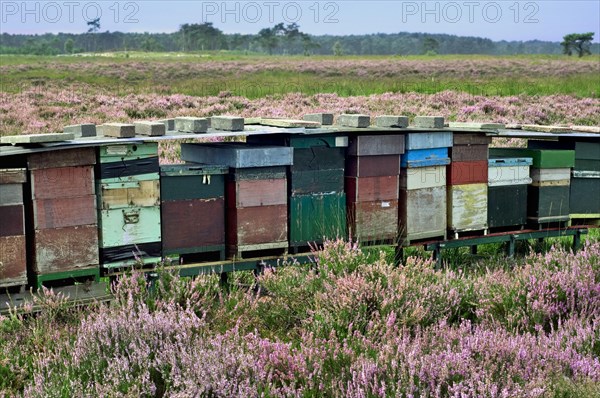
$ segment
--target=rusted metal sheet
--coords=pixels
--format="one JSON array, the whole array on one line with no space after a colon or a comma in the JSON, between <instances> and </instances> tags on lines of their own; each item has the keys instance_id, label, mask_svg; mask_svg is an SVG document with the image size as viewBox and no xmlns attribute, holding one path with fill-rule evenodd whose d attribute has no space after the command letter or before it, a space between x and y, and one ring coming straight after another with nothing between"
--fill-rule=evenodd
<instances>
[{"instance_id":1,"label":"rusted metal sheet","mask_svg":"<svg viewBox=\"0 0 600 398\"><path fill-rule=\"evenodd\" d=\"M455 162L478 161L487 161L488 157L488 144L484 145L456 145L450 149L449 153L453 164Z\"/></svg>"},{"instance_id":2,"label":"rusted metal sheet","mask_svg":"<svg viewBox=\"0 0 600 398\"><path fill-rule=\"evenodd\" d=\"M440 187L446 187L446 166L427 166L429 167L405 168L401 168L400 181L400 188L409 189L407 190Z\"/></svg>"},{"instance_id":3,"label":"rusted metal sheet","mask_svg":"<svg viewBox=\"0 0 600 398\"><path fill-rule=\"evenodd\" d=\"M395 240L398 236L398 200L388 200L390 201L354 202L348 202L348 222L349 234L352 239L357 239L362 242L374 242L386 240Z\"/></svg>"},{"instance_id":4,"label":"rusted metal sheet","mask_svg":"<svg viewBox=\"0 0 600 398\"><path fill-rule=\"evenodd\" d=\"M351 156L347 158L346 165L346 176L357 177L371 177L397 175L400 174L400 155L386 155L382 156Z\"/></svg>"},{"instance_id":5,"label":"rusted metal sheet","mask_svg":"<svg viewBox=\"0 0 600 398\"><path fill-rule=\"evenodd\" d=\"M395 135L387 134L385 135L358 135L350 138L347 154L351 156L396 155L400 155L404 153L405 143L404 135Z\"/></svg>"},{"instance_id":6,"label":"rusted metal sheet","mask_svg":"<svg viewBox=\"0 0 600 398\"><path fill-rule=\"evenodd\" d=\"M236 251L239 246L256 245L279 242L287 242L287 205L275 205L273 206L266 206L242 208L228 208L227 231L227 244L231 250Z\"/></svg>"},{"instance_id":7,"label":"rusted metal sheet","mask_svg":"<svg viewBox=\"0 0 600 398\"><path fill-rule=\"evenodd\" d=\"M126 181L109 183L102 181L99 188L100 196L100 209L105 210L123 208L134 206L155 206L160 204L160 184L158 179L152 180L148 180L138 181L134 179Z\"/></svg>"},{"instance_id":8,"label":"rusted metal sheet","mask_svg":"<svg viewBox=\"0 0 600 398\"><path fill-rule=\"evenodd\" d=\"M26 256L26 239L24 235L19 235L15 236L0 236L0 287L5 287L17 285L24 285L27 281Z\"/></svg>"},{"instance_id":9,"label":"rusted metal sheet","mask_svg":"<svg viewBox=\"0 0 600 398\"><path fill-rule=\"evenodd\" d=\"M34 228L37 230L55 228L61 228L71 226L97 224L96 201L96 195L85 195L87 196L78 197L51 199L42 199L33 201Z\"/></svg>"},{"instance_id":10,"label":"rusted metal sheet","mask_svg":"<svg viewBox=\"0 0 600 398\"><path fill-rule=\"evenodd\" d=\"M365 177L346 177L346 188L347 200L350 202L364 202L398 200L399 182L399 178L398 174L393 176Z\"/></svg>"},{"instance_id":11,"label":"rusted metal sheet","mask_svg":"<svg viewBox=\"0 0 600 398\"><path fill-rule=\"evenodd\" d=\"M439 186L434 187L417 189L400 189L399 202L399 235L404 239L410 241L434 237L445 236L447 225L446 186Z\"/></svg>"},{"instance_id":12,"label":"rusted metal sheet","mask_svg":"<svg viewBox=\"0 0 600 398\"><path fill-rule=\"evenodd\" d=\"M447 166L447 185L457 185L479 183L488 183L488 163L486 159L481 161L453 162Z\"/></svg>"},{"instance_id":13,"label":"rusted metal sheet","mask_svg":"<svg viewBox=\"0 0 600 398\"><path fill-rule=\"evenodd\" d=\"M21 184L26 182L27 178L26 169L0 169L0 184Z\"/></svg>"},{"instance_id":14,"label":"rusted metal sheet","mask_svg":"<svg viewBox=\"0 0 600 398\"><path fill-rule=\"evenodd\" d=\"M460 133L454 132L453 137L453 146L462 145L489 145L492 141L492 137L485 135L485 133L476 134L464 133Z\"/></svg>"},{"instance_id":15,"label":"rusted metal sheet","mask_svg":"<svg viewBox=\"0 0 600 398\"><path fill-rule=\"evenodd\" d=\"M163 202L161 208L162 220L161 225L163 250L168 251L205 246L225 245L225 206L223 198L215 198L211 199L195 199Z\"/></svg>"},{"instance_id":16,"label":"rusted metal sheet","mask_svg":"<svg viewBox=\"0 0 600 398\"><path fill-rule=\"evenodd\" d=\"M60 168L77 166L94 165L96 162L95 148L82 148L64 149L53 151L42 152L30 154L28 157L28 169L33 170L51 168Z\"/></svg>"},{"instance_id":17,"label":"rusted metal sheet","mask_svg":"<svg viewBox=\"0 0 600 398\"><path fill-rule=\"evenodd\" d=\"M31 175L32 199L42 199L61 198L90 195L95 195L93 166L78 166L74 167L69 167L53 168L32 170Z\"/></svg>"},{"instance_id":18,"label":"rusted metal sheet","mask_svg":"<svg viewBox=\"0 0 600 398\"><path fill-rule=\"evenodd\" d=\"M13 184L0 184L0 205L21 204L23 203L23 185L18 183Z\"/></svg>"},{"instance_id":19,"label":"rusted metal sheet","mask_svg":"<svg viewBox=\"0 0 600 398\"><path fill-rule=\"evenodd\" d=\"M229 200L229 206L234 208L249 207L279 205L287 205L287 182L284 177L283 179L250 180L232 181L227 182L227 189Z\"/></svg>"},{"instance_id":20,"label":"rusted metal sheet","mask_svg":"<svg viewBox=\"0 0 600 398\"><path fill-rule=\"evenodd\" d=\"M487 228L487 218L488 200L487 183L482 184L474 184L456 185L448 186L447 191L447 201L448 228L454 231L482 230Z\"/></svg>"},{"instance_id":21,"label":"rusted metal sheet","mask_svg":"<svg viewBox=\"0 0 600 398\"><path fill-rule=\"evenodd\" d=\"M25 234L24 221L24 206L21 204L14 204L10 205L0 206L0 236L8 236L23 235Z\"/></svg>"},{"instance_id":22,"label":"rusted metal sheet","mask_svg":"<svg viewBox=\"0 0 600 398\"><path fill-rule=\"evenodd\" d=\"M98 233L96 225L83 226L49 229L35 231L35 244L32 262L34 272L40 274L59 272L74 269L93 266L97 266L99 262L98 243Z\"/></svg>"}]
</instances>

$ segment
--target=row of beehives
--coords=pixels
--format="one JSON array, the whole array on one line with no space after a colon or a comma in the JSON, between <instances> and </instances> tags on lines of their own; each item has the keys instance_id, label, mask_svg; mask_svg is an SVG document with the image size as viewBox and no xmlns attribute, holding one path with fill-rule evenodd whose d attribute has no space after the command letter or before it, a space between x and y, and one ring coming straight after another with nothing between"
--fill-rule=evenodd
<instances>
[{"instance_id":1,"label":"row of beehives","mask_svg":"<svg viewBox=\"0 0 600 398\"><path fill-rule=\"evenodd\" d=\"M491 227L518 227L530 220L539 223L567 220L570 215L600 218L599 200L600 147L598 143L529 143L534 149L491 149L492 159L488 159L490 139L484 135L436 131L339 136L334 134L249 136L247 144L183 144L181 157L191 164L159 166L156 143L107 145L96 148L65 149L28 155L27 170L3 171L0 181L1 214L0 286L25 284L27 278L26 262L37 281L98 274L100 269L109 269L140 262L155 263L163 256L178 256L186 261L221 260L227 257L250 257L272 251L305 249L309 242L320 242L323 238L348 237L365 242L385 242L399 239L404 242L445 237L447 232L479 231Z\"/></svg>"}]
</instances>

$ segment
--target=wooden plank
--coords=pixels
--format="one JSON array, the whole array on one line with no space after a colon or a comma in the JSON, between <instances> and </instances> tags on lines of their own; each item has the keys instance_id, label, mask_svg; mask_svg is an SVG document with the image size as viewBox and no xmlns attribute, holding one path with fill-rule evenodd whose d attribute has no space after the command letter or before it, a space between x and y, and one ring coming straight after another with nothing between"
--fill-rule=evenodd
<instances>
[{"instance_id":1,"label":"wooden plank","mask_svg":"<svg viewBox=\"0 0 600 398\"><path fill-rule=\"evenodd\" d=\"M570 214L596 214L600 213L600 178L577 178L575 177L571 179L570 192Z\"/></svg>"},{"instance_id":2,"label":"wooden plank","mask_svg":"<svg viewBox=\"0 0 600 398\"><path fill-rule=\"evenodd\" d=\"M290 191L293 195L297 195L317 193L338 192L344 192L344 169L335 169L331 170L309 170L290 173Z\"/></svg>"},{"instance_id":3,"label":"wooden plank","mask_svg":"<svg viewBox=\"0 0 600 398\"><path fill-rule=\"evenodd\" d=\"M141 243L155 242L161 240L161 229L160 206L152 206L150 207L134 207L106 210L100 210L98 219L100 235L100 247L105 248Z\"/></svg>"},{"instance_id":4,"label":"wooden plank","mask_svg":"<svg viewBox=\"0 0 600 398\"><path fill-rule=\"evenodd\" d=\"M527 224L527 194L528 188L526 184L514 184L502 186L492 186L488 187L488 224L489 228L514 226L518 228L518 226Z\"/></svg>"},{"instance_id":5,"label":"wooden plank","mask_svg":"<svg viewBox=\"0 0 600 398\"><path fill-rule=\"evenodd\" d=\"M432 148L411 150L407 150L401 157L401 167L408 168L418 167L439 166L450 164L450 160L448 152L448 148Z\"/></svg>"},{"instance_id":6,"label":"wooden plank","mask_svg":"<svg viewBox=\"0 0 600 398\"><path fill-rule=\"evenodd\" d=\"M404 238L410 240L417 240L445 235L447 225L446 186L438 186L436 187L413 189L400 189L399 200L399 235Z\"/></svg>"},{"instance_id":7,"label":"wooden plank","mask_svg":"<svg viewBox=\"0 0 600 398\"><path fill-rule=\"evenodd\" d=\"M362 242L372 242L395 239L398 237L398 200L392 200L390 201L381 201L350 203L348 205L348 220L349 236Z\"/></svg>"},{"instance_id":8,"label":"wooden plank","mask_svg":"<svg viewBox=\"0 0 600 398\"><path fill-rule=\"evenodd\" d=\"M487 215L488 201L487 184L477 184L455 185L447 187L447 202L448 228L454 231L459 231L478 230L487 228Z\"/></svg>"},{"instance_id":9,"label":"wooden plank","mask_svg":"<svg viewBox=\"0 0 600 398\"><path fill-rule=\"evenodd\" d=\"M21 204L23 203L23 185L19 183L14 184L0 184L0 205Z\"/></svg>"},{"instance_id":10,"label":"wooden plank","mask_svg":"<svg viewBox=\"0 0 600 398\"><path fill-rule=\"evenodd\" d=\"M25 284L27 281L26 256L26 239L24 235L19 235L15 236L0 236L0 287Z\"/></svg>"},{"instance_id":11,"label":"wooden plank","mask_svg":"<svg viewBox=\"0 0 600 398\"><path fill-rule=\"evenodd\" d=\"M450 157L452 160L452 162L473 161L488 161L488 144L481 145L477 144L475 145L456 145L449 150Z\"/></svg>"},{"instance_id":12,"label":"wooden plank","mask_svg":"<svg viewBox=\"0 0 600 398\"><path fill-rule=\"evenodd\" d=\"M4 205L0 206L0 236L10 236L23 235L25 234L24 217L24 208L23 204L14 204L10 205Z\"/></svg>"},{"instance_id":13,"label":"wooden plank","mask_svg":"<svg viewBox=\"0 0 600 398\"><path fill-rule=\"evenodd\" d=\"M201 144L195 144L185 143L181 145L181 159L187 161L196 163L217 164L222 164L230 167L237 168L267 167L274 166L285 166L293 164L293 148L280 146L252 146L241 143Z\"/></svg>"},{"instance_id":14,"label":"wooden plank","mask_svg":"<svg viewBox=\"0 0 600 398\"><path fill-rule=\"evenodd\" d=\"M140 181L133 181L117 183L101 183L99 187L99 203L100 209L105 210L124 208L128 208L132 206L139 206L143 207L150 206L156 206L160 205L160 184L158 179L154 180Z\"/></svg>"},{"instance_id":15,"label":"wooden plank","mask_svg":"<svg viewBox=\"0 0 600 398\"><path fill-rule=\"evenodd\" d=\"M236 208L262 206L283 205L287 204L287 179L269 179L267 180L253 180L231 181L227 182L228 207Z\"/></svg>"},{"instance_id":16,"label":"wooden plank","mask_svg":"<svg viewBox=\"0 0 600 398\"><path fill-rule=\"evenodd\" d=\"M393 155L399 155L404 153L405 144L404 141L404 135L398 134L386 134L384 135L357 135L350 138L347 153L350 156L370 156Z\"/></svg>"},{"instance_id":17,"label":"wooden plank","mask_svg":"<svg viewBox=\"0 0 600 398\"><path fill-rule=\"evenodd\" d=\"M68 167L41 169L31 170L32 199L45 199L75 197L95 194L93 166L77 166L75 167Z\"/></svg>"},{"instance_id":18,"label":"wooden plank","mask_svg":"<svg viewBox=\"0 0 600 398\"><path fill-rule=\"evenodd\" d=\"M481 161L453 162L447 166L447 185L458 185L478 183L488 183L488 163L486 159Z\"/></svg>"},{"instance_id":19,"label":"wooden plank","mask_svg":"<svg viewBox=\"0 0 600 398\"><path fill-rule=\"evenodd\" d=\"M393 176L363 177L346 177L346 188L347 200L352 203L357 202L365 202L384 201L397 200L399 191L399 175Z\"/></svg>"},{"instance_id":20,"label":"wooden plank","mask_svg":"<svg viewBox=\"0 0 600 398\"><path fill-rule=\"evenodd\" d=\"M400 187L409 190L430 188L439 187L446 187L446 166L428 166L430 167L406 168L402 168L400 176Z\"/></svg>"},{"instance_id":21,"label":"wooden plank","mask_svg":"<svg viewBox=\"0 0 600 398\"><path fill-rule=\"evenodd\" d=\"M228 209L228 218L226 222L227 236L227 244L230 251L244 245L255 245L282 242L287 242L288 233L287 230L287 205L253 207L234 209Z\"/></svg>"},{"instance_id":22,"label":"wooden plank","mask_svg":"<svg viewBox=\"0 0 600 398\"><path fill-rule=\"evenodd\" d=\"M319 122L305 120L287 119L262 118L261 118L259 122L260 125L267 126L287 128L305 127L308 128L316 128L321 126Z\"/></svg>"},{"instance_id":23,"label":"wooden plank","mask_svg":"<svg viewBox=\"0 0 600 398\"><path fill-rule=\"evenodd\" d=\"M225 244L225 203L223 198L198 199L163 202L161 207L162 223L162 238L163 250L173 250Z\"/></svg>"},{"instance_id":24,"label":"wooden plank","mask_svg":"<svg viewBox=\"0 0 600 398\"><path fill-rule=\"evenodd\" d=\"M568 216L570 209L570 185L558 186L554 186L538 187L530 185L528 187L528 217L533 218L559 218Z\"/></svg>"},{"instance_id":25,"label":"wooden plank","mask_svg":"<svg viewBox=\"0 0 600 398\"><path fill-rule=\"evenodd\" d=\"M98 151L99 163L107 163L127 161L136 160L158 156L158 143L154 142L145 143L139 142L138 143L122 144L114 144L99 146Z\"/></svg>"},{"instance_id":26,"label":"wooden plank","mask_svg":"<svg viewBox=\"0 0 600 398\"><path fill-rule=\"evenodd\" d=\"M448 122L449 128L474 129L504 129L506 124L497 123L493 123L463 122ZM475 134L465 134L454 132L455 136L460 135L468 135L475 136ZM485 134L478 134L479 136L483 136Z\"/></svg>"},{"instance_id":27,"label":"wooden plank","mask_svg":"<svg viewBox=\"0 0 600 398\"><path fill-rule=\"evenodd\" d=\"M289 239L291 245L307 245L308 243L319 242L325 238L332 239L347 236L346 227L346 197L344 193L304 195L290 196Z\"/></svg>"},{"instance_id":28,"label":"wooden plank","mask_svg":"<svg viewBox=\"0 0 600 398\"><path fill-rule=\"evenodd\" d=\"M34 228L37 230L68 227L72 226L97 224L96 199L96 195L87 195L79 197L52 199L42 199L33 201Z\"/></svg>"},{"instance_id":29,"label":"wooden plank","mask_svg":"<svg viewBox=\"0 0 600 398\"><path fill-rule=\"evenodd\" d=\"M99 265L98 244L98 234L96 225L90 225L88 226L81 226L40 230L35 232L34 236L33 269L35 273L42 274L64 271L86 267L95 266Z\"/></svg>"},{"instance_id":30,"label":"wooden plank","mask_svg":"<svg viewBox=\"0 0 600 398\"><path fill-rule=\"evenodd\" d=\"M82 166L94 165L96 162L95 148L72 148L70 149L63 149L29 154L27 158L28 168L30 170Z\"/></svg>"},{"instance_id":31,"label":"wooden plank","mask_svg":"<svg viewBox=\"0 0 600 398\"><path fill-rule=\"evenodd\" d=\"M27 182L27 176L26 169L22 168L14 168L10 169L6 168L4 169L0 169L0 184L21 184Z\"/></svg>"},{"instance_id":32,"label":"wooden plank","mask_svg":"<svg viewBox=\"0 0 600 398\"><path fill-rule=\"evenodd\" d=\"M443 131L445 132L430 132L408 133L406 135L406 141L405 150L415 150L435 148L445 148L452 147L453 143L453 136L452 132Z\"/></svg>"},{"instance_id":33,"label":"wooden plank","mask_svg":"<svg viewBox=\"0 0 600 398\"><path fill-rule=\"evenodd\" d=\"M45 143L65 141L72 140L75 138L74 134L68 133L49 133L45 134L38 134L20 135L4 136L0 137L0 143L5 144L30 144Z\"/></svg>"},{"instance_id":34,"label":"wooden plank","mask_svg":"<svg viewBox=\"0 0 600 398\"><path fill-rule=\"evenodd\" d=\"M561 133L568 132L571 130L569 127L565 126L539 125L529 124L523 124L525 125L521 125L521 129L527 131L547 132L554 133Z\"/></svg>"},{"instance_id":35,"label":"wooden plank","mask_svg":"<svg viewBox=\"0 0 600 398\"><path fill-rule=\"evenodd\" d=\"M370 177L396 175L400 175L400 155L384 155L382 156L348 156L346 163L346 176L357 177Z\"/></svg>"}]
</instances>

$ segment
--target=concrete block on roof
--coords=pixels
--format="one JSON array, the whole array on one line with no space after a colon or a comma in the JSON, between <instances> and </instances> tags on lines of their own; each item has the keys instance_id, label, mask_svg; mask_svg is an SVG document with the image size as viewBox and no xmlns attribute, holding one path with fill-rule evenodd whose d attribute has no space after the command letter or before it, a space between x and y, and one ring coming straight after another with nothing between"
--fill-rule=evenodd
<instances>
[{"instance_id":1,"label":"concrete block on roof","mask_svg":"<svg viewBox=\"0 0 600 398\"><path fill-rule=\"evenodd\" d=\"M160 122L144 121L139 121L134 123L135 127L135 133L140 135L153 136L161 136L165 135L166 129L165 124Z\"/></svg>"},{"instance_id":2,"label":"concrete block on roof","mask_svg":"<svg viewBox=\"0 0 600 398\"><path fill-rule=\"evenodd\" d=\"M440 116L415 116L413 123L414 127L421 128L444 128L444 117Z\"/></svg>"},{"instance_id":3,"label":"concrete block on roof","mask_svg":"<svg viewBox=\"0 0 600 398\"><path fill-rule=\"evenodd\" d=\"M115 123L106 123L101 125L97 126L98 131L104 136L119 138L130 138L135 137L135 124Z\"/></svg>"},{"instance_id":4,"label":"concrete block on roof","mask_svg":"<svg viewBox=\"0 0 600 398\"><path fill-rule=\"evenodd\" d=\"M157 120L157 122L162 123L164 124L167 131L175 130L175 119L173 118L169 118L171 119L165 119Z\"/></svg>"},{"instance_id":5,"label":"concrete block on roof","mask_svg":"<svg viewBox=\"0 0 600 398\"><path fill-rule=\"evenodd\" d=\"M375 124L377 127L390 128L406 128L409 123L408 117L404 116L383 115L375 117Z\"/></svg>"},{"instance_id":6,"label":"concrete block on roof","mask_svg":"<svg viewBox=\"0 0 600 398\"><path fill-rule=\"evenodd\" d=\"M0 143L7 144L17 144L40 143L57 142L61 141L72 140L75 138L73 133L55 133L53 134L42 134L22 135L4 136L0 138Z\"/></svg>"},{"instance_id":7,"label":"concrete block on roof","mask_svg":"<svg viewBox=\"0 0 600 398\"><path fill-rule=\"evenodd\" d=\"M175 130L183 132L194 133L203 133L207 132L208 128L208 119L204 118L192 117L176 117L175 120Z\"/></svg>"},{"instance_id":8,"label":"concrete block on roof","mask_svg":"<svg viewBox=\"0 0 600 398\"><path fill-rule=\"evenodd\" d=\"M217 130L232 131L244 131L244 118L240 117L230 116L212 116L210 122L211 120L211 127Z\"/></svg>"},{"instance_id":9,"label":"concrete block on roof","mask_svg":"<svg viewBox=\"0 0 600 398\"><path fill-rule=\"evenodd\" d=\"M321 123L319 124L323 125L333 125L334 115L331 113L314 113L312 114L307 114L303 116L303 120L315 122Z\"/></svg>"},{"instance_id":10,"label":"concrete block on roof","mask_svg":"<svg viewBox=\"0 0 600 398\"><path fill-rule=\"evenodd\" d=\"M370 126L370 115L354 114L341 114L337 120L337 124L341 126L359 128L365 128Z\"/></svg>"},{"instance_id":11,"label":"concrete block on roof","mask_svg":"<svg viewBox=\"0 0 600 398\"><path fill-rule=\"evenodd\" d=\"M96 131L96 124L78 124L74 125L64 126L63 131L65 133L72 133L76 137L91 137L96 136L97 132Z\"/></svg>"}]
</instances>

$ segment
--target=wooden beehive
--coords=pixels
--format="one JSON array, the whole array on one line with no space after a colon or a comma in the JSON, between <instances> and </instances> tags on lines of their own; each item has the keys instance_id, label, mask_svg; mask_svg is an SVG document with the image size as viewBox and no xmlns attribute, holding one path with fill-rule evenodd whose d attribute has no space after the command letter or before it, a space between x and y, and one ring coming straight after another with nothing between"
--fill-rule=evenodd
<instances>
[{"instance_id":1,"label":"wooden beehive","mask_svg":"<svg viewBox=\"0 0 600 398\"><path fill-rule=\"evenodd\" d=\"M104 269L127 267L139 262L146 264L159 262L161 257L161 242L162 234L161 227L158 147L157 143L130 143L100 146L97 151L98 157L96 186L99 233L100 261Z\"/></svg>"},{"instance_id":2,"label":"wooden beehive","mask_svg":"<svg viewBox=\"0 0 600 398\"><path fill-rule=\"evenodd\" d=\"M96 161L94 148L75 148L28 154L27 160L30 179L31 205L30 209L32 222L28 231L30 245L32 249L30 255L33 274L49 279L59 279L62 275L71 271L89 269L91 274L97 273L99 260L95 186L94 181L94 165Z\"/></svg>"},{"instance_id":3,"label":"wooden beehive","mask_svg":"<svg viewBox=\"0 0 600 398\"><path fill-rule=\"evenodd\" d=\"M337 237L347 237L346 212L346 195L342 192L329 193L305 195L294 195L289 198L289 238L291 247L302 247L315 242L319 243L326 239L333 239Z\"/></svg>"},{"instance_id":4,"label":"wooden beehive","mask_svg":"<svg viewBox=\"0 0 600 398\"><path fill-rule=\"evenodd\" d=\"M231 169L229 179L226 184L226 203L227 213L226 236L227 251L229 256L244 257L246 252L251 252L265 250L287 248L288 244L288 206L286 168L282 166L268 167Z\"/></svg>"},{"instance_id":5,"label":"wooden beehive","mask_svg":"<svg viewBox=\"0 0 600 398\"><path fill-rule=\"evenodd\" d=\"M26 169L0 169L0 284L0 288L14 286L24 286L27 282L25 220L24 208L23 185L27 180Z\"/></svg>"},{"instance_id":6,"label":"wooden beehive","mask_svg":"<svg viewBox=\"0 0 600 398\"><path fill-rule=\"evenodd\" d=\"M570 186L567 180L564 182L555 182L551 185L547 185L539 186L529 185L528 194L528 218L537 223L541 223L567 221L570 217Z\"/></svg>"},{"instance_id":7,"label":"wooden beehive","mask_svg":"<svg viewBox=\"0 0 600 398\"><path fill-rule=\"evenodd\" d=\"M381 156L349 156L346 163L346 175L353 177L371 177L395 175L400 175L400 155L383 155Z\"/></svg>"},{"instance_id":8,"label":"wooden beehive","mask_svg":"<svg viewBox=\"0 0 600 398\"><path fill-rule=\"evenodd\" d=\"M488 186L488 228L496 228L514 226L516 230L521 226L527 224L527 200L528 184L509 184L507 185L502 185Z\"/></svg>"},{"instance_id":9,"label":"wooden beehive","mask_svg":"<svg viewBox=\"0 0 600 398\"><path fill-rule=\"evenodd\" d=\"M478 183L488 183L488 160L482 160L480 161L460 161L456 162L454 161L449 165L447 167L447 185L458 185Z\"/></svg>"},{"instance_id":10,"label":"wooden beehive","mask_svg":"<svg viewBox=\"0 0 600 398\"><path fill-rule=\"evenodd\" d=\"M478 184L452 185L447 186L447 217L448 229L455 232L485 230L487 227L487 215L488 201L487 183L480 183Z\"/></svg>"},{"instance_id":11,"label":"wooden beehive","mask_svg":"<svg viewBox=\"0 0 600 398\"><path fill-rule=\"evenodd\" d=\"M521 157L532 158L532 168L570 168L574 166L575 162L575 151L571 150L549 149L540 149L508 148L490 148L490 158L510 158Z\"/></svg>"},{"instance_id":12,"label":"wooden beehive","mask_svg":"<svg viewBox=\"0 0 600 398\"><path fill-rule=\"evenodd\" d=\"M211 164L221 164L229 167L238 169L264 167L270 167L293 164L293 148L281 146L265 146L253 145L242 143L216 143L212 144L181 144L181 159L189 162Z\"/></svg>"},{"instance_id":13,"label":"wooden beehive","mask_svg":"<svg viewBox=\"0 0 600 398\"><path fill-rule=\"evenodd\" d=\"M405 150L405 140L404 135L390 134L383 135L357 135L350 138L347 152L348 156L373 156L396 155L402 154Z\"/></svg>"},{"instance_id":14,"label":"wooden beehive","mask_svg":"<svg viewBox=\"0 0 600 398\"><path fill-rule=\"evenodd\" d=\"M532 163L532 158L497 158L488 160L488 186L522 185L526 185L532 182L530 175L530 167Z\"/></svg>"},{"instance_id":15,"label":"wooden beehive","mask_svg":"<svg viewBox=\"0 0 600 398\"><path fill-rule=\"evenodd\" d=\"M450 164L450 160L447 147L442 148L428 148L424 149L408 150L402 155L401 162L401 167L406 168L411 168L446 165Z\"/></svg>"},{"instance_id":16,"label":"wooden beehive","mask_svg":"<svg viewBox=\"0 0 600 398\"><path fill-rule=\"evenodd\" d=\"M570 183L570 210L571 218L600 218L600 171L582 171L574 170Z\"/></svg>"},{"instance_id":17,"label":"wooden beehive","mask_svg":"<svg viewBox=\"0 0 600 398\"><path fill-rule=\"evenodd\" d=\"M409 189L401 186L399 197L399 235L402 239L404 244L408 244L412 241L436 237L445 237L447 228L446 203L446 188L445 183L440 186L430 186L425 188Z\"/></svg>"},{"instance_id":18,"label":"wooden beehive","mask_svg":"<svg viewBox=\"0 0 600 398\"><path fill-rule=\"evenodd\" d=\"M534 149L552 149L575 150L575 160L574 169L580 171L600 171L600 143L592 139L584 140L586 139L580 138L574 139L566 137L561 137L559 141L548 141L528 140L528 147Z\"/></svg>"},{"instance_id":19,"label":"wooden beehive","mask_svg":"<svg viewBox=\"0 0 600 398\"><path fill-rule=\"evenodd\" d=\"M412 132L406 134L406 143L405 147L406 151L436 148L448 148L453 146L453 132L425 132Z\"/></svg>"},{"instance_id":20,"label":"wooden beehive","mask_svg":"<svg viewBox=\"0 0 600 398\"><path fill-rule=\"evenodd\" d=\"M349 234L352 239L356 239L362 242L373 243L392 240L396 240L398 235L398 200L380 200L378 201L356 202L348 201L348 224Z\"/></svg>"}]
</instances>

